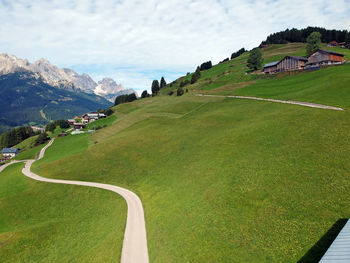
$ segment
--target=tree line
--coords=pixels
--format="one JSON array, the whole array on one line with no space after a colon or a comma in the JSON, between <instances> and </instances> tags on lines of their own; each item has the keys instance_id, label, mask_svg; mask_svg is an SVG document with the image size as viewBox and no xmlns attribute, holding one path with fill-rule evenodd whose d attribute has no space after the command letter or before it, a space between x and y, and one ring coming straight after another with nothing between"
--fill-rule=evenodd
<instances>
[{"instance_id":1,"label":"tree line","mask_svg":"<svg viewBox=\"0 0 350 263\"><path fill-rule=\"evenodd\" d=\"M307 42L307 37L313 32L317 32L321 34L321 42L327 43L333 41L350 43L350 31L346 30L329 30L324 28L318 27L309 27L302 29L294 29L296 28L288 29L275 33L269 35L266 40L261 43L262 45L267 44L285 44L289 42Z\"/></svg>"},{"instance_id":2,"label":"tree line","mask_svg":"<svg viewBox=\"0 0 350 263\"><path fill-rule=\"evenodd\" d=\"M29 126L21 126L23 127L18 127L11 130L0 135L0 147L3 148L8 148L18 144L24 140L35 135L39 134L41 132L34 132L34 130Z\"/></svg>"},{"instance_id":3,"label":"tree line","mask_svg":"<svg viewBox=\"0 0 350 263\"><path fill-rule=\"evenodd\" d=\"M135 100L137 100L137 98L135 94L136 93L132 93L132 94L125 95L121 95L116 97L114 105L118 105L122 103L131 102Z\"/></svg>"},{"instance_id":4,"label":"tree line","mask_svg":"<svg viewBox=\"0 0 350 263\"><path fill-rule=\"evenodd\" d=\"M322 36L318 31L314 31L309 34L306 39L306 44L307 42L306 49L306 55L309 56L315 52L316 50L320 48L320 47ZM263 61L262 55L261 48L254 48L250 53L250 54L247 61L247 65L250 70L256 70L261 69Z\"/></svg>"}]
</instances>

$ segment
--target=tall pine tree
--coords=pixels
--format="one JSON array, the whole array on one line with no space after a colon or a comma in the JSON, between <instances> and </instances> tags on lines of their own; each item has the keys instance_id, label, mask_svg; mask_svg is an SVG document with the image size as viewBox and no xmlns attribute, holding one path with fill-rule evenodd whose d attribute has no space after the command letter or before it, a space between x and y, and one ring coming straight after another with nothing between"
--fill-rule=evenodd
<instances>
[{"instance_id":1,"label":"tall pine tree","mask_svg":"<svg viewBox=\"0 0 350 263\"><path fill-rule=\"evenodd\" d=\"M160 89L159 82L158 80L153 80L151 90L152 90L152 94L153 96L157 95Z\"/></svg>"},{"instance_id":2,"label":"tall pine tree","mask_svg":"<svg viewBox=\"0 0 350 263\"><path fill-rule=\"evenodd\" d=\"M166 86L166 82L163 76L160 81L160 89L164 88Z\"/></svg>"}]
</instances>

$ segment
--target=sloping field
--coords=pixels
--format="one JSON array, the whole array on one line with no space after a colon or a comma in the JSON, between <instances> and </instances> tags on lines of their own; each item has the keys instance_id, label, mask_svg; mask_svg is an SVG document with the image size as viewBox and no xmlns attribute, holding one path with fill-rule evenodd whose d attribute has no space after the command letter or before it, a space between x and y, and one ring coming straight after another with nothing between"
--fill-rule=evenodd
<instances>
[{"instance_id":1,"label":"sloping field","mask_svg":"<svg viewBox=\"0 0 350 263\"><path fill-rule=\"evenodd\" d=\"M245 62L249 54L245 54L231 61L220 64L204 72L198 83L188 86L190 92L182 97L166 96L143 99L115 107L116 120L92 135L78 135L58 138L47 151L45 158L35 163L33 168L36 173L45 177L108 183L128 188L137 194L142 200L145 212L150 262L295 262L302 258L340 218L350 218L350 182L349 177L350 163L349 66L345 65L323 69L319 71L277 75L271 78L255 74L246 74ZM75 254L77 244L92 241L91 236L109 232L109 236L96 241L96 249L85 250L85 246L78 249L87 258L98 262L119 261L125 218L125 206L123 201L88 189L71 190L63 186L56 186L57 190L50 198L62 201L34 205L30 202L21 204L7 218L21 214L23 207L31 207L34 212L48 206L53 211L64 211L52 218L71 218L67 229L83 228L79 235L64 237L68 242L67 247L57 241L55 250L50 249L48 237L41 238L31 227L28 233L42 253L52 258L64 251L67 261L86 259ZM260 101L226 98L197 97L192 93L233 94L312 102L344 107L346 111L333 111ZM304 44L295 43L286 45L272 45L264 50L265 63L279 59L285 55L304 55ZM3 234L15 232L7 229L0 233L1 253L7 256L22 250L27 252L15 262L25 258L34 259L38 249L26 250L26 238L17 235L17 246L7 245L1 239ZM33 191L47 191L47 185L35 182L35 186L28 191L28 195L37 196ZM316 247L309 260L317 262L323 251ZM62 228L51 234L49 238L60 240L66 229ZM177 88L181 80L172 85L161 90L163 95ZM18 206L15 197L11 196L12 201L7 208ZM40 216L41 223L50 222L48 218ZM13 170L10 178L14 178L18 170ZM74 196L85 193L89 191L86 197ZM7 203L0 203L1 209ZM87 208L90 216L85 214ZM189 79L191 75L181 79ZM39 262L47 258L41 257Z\"/></svg>"},{"instance_id":2,"label":"sloping field","mask_svg":"<svg viewBox=\"0 0 350 263\"><path fill-rule=\"evenodd\" d=\"M350 143L348 134L350 118L347 112L338 112L265 102L185 96L152 98L116 107L119 116L116 123L99 131L90 138L94 142L83 152L64 158L44 159L38 163L35 170L40 174L54 178L86 180L109 183L126 187L137 193L144 204L150 257L150 262L275 262L283 258L283 262L295 262L307 252L338 219L350 216L350 204L348 172L350 165ZM56 151L55 144L47 151L48 156Z\"/></svg>"},{"instance_id":3,"label":"sloping field","mask_svg":"<svg viewBox=\"0 0 350 263\"><path fill-rule=\"evenodd\" d=\"M126 207L123 200L115 194L102 190L76 186L58 185L33 181L20 173L25 164L19 163L6 168L0 175L0 262L118 262L121 252L126 215Z\"/></svg>"}]
</instances>

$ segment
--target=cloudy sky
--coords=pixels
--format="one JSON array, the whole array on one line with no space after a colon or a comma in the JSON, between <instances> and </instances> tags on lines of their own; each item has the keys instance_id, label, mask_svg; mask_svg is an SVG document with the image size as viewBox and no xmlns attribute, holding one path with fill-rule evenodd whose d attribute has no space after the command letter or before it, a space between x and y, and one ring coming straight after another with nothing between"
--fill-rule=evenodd
<instances>
[{"instance_id":1,"label":"cloudy sky","mask_svg":"<svg viewBox=\"0 0 350 263\"><path fill-rule=\"evenodd\" d=\"M271 33L293 27L302 28L309 25L326 27L332 29L350 29L350 0L201 0L46 0L0 0L0 53L10 53L33 62L43 57L60 67L72 68L79 73L89 73L96 81L106 76L111 77L128 88L133 88L139 91L150 87L152 79L159 79L163 75L168 82L189 71L194 71L195 67L202 62L212 60L215 64L243 46L248 49L255 47Z\"/></svg>"}]
</instances>

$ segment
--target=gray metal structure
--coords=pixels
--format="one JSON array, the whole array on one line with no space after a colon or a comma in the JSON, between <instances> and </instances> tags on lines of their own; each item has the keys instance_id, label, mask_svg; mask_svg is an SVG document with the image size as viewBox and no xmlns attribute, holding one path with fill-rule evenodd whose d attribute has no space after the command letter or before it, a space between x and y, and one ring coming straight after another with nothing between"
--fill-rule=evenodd
<instances>
[{"instance_id":1,"label":"gray metal structure","mask_svg":"<svg viewBox=\"0 0 350 263\"><path fill-rule=\"evenodd\" d=\"M350 221L349 219L336 238L326 252L319 262L322 263L341 263L350 262Z\"/></svg>"}]
</instances>

